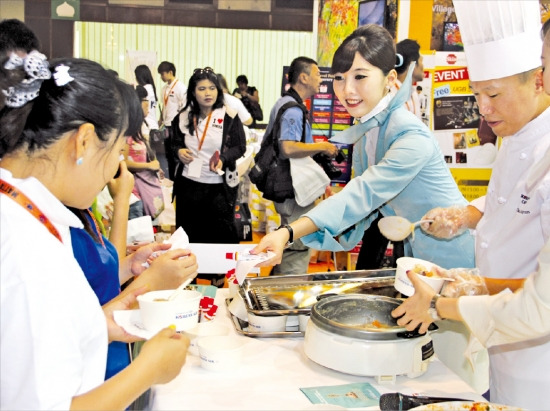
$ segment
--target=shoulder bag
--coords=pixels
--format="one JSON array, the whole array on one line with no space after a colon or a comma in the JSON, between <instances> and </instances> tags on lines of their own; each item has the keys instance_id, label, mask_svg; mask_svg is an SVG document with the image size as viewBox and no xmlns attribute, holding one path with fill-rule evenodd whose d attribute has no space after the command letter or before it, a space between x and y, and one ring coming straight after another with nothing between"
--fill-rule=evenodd
<instances>
[{"instance_id":1,"label":"shoulder bag","mask_svg":"<svg viewBox=\"0 0 550 411\"><path fill-rule=\"evenodd\" d=\"M134 173L134 184L142 201L145 215L149 215L153 219L157 218L165 208L164 199L160 180L157 171L147 169ZM148 149L148 162L151 157Z\"/></svg>"},{"instance_id":2,"label":"shoulder bag","mask_svg":"<svg viewBox=\"0 0 550 411\"><path fill-rule=\"evenodd\" d=\"M252 183L256 185L259 191L263 193L264 198L277 202L282 202L290 198L294 198L294 191L290 169L290 160L279 158L279 148L280 120L283 114L288 108L295 107L300 107L304 112L304 120L306 115L305 108L295 101L291 101L284 104L279 110L272 128L270 132L264 137L260 149L254 158L254 165L249 173L249 177ZM302 136L302 140L304 139L305 121Z\"/></svg>"}]
</instances>

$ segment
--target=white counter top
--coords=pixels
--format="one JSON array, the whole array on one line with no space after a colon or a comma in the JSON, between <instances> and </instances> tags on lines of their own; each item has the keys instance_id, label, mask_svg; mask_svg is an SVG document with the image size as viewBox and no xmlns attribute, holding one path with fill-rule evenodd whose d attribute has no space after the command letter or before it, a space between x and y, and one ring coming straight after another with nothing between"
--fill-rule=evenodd
<instances>
[{"instance_id":1,"label":"white counter top","mask_svg":"<svg viewBox=\"0 0 550 411\"><path fill-rule=\"evenodd\" d=\"M326 386L362 382L367 382L374 386L380 393L393 392L401 392L405 394L420 394L432 396L452 397L483 401L483 397L475 393L473 389L438 360L431 362L426 373L418 378L398 377L395 384L377 384L374 378L349 375L328 369L315 363L307 358L303 349L303 338L253 338L238 336L246 340L245 361L239 369L229 372L214 372L201 368L199 357L188 354L187 360L179 376L170 383L154 387L151 407L156 410L303 410L312 405L306 396L299 390L304 387ZM219 307L215 321L220 321L230 325L232 332L236 333L226 308L225 299L228 295L228 289L219 289L215 300Z\"/></svg>"}]
</instances>

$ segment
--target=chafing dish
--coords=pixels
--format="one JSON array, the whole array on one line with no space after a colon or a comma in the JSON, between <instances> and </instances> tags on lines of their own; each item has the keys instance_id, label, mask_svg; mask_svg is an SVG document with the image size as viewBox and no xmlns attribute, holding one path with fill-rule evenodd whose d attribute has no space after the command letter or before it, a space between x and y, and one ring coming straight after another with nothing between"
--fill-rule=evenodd
<instances>
[{"instance_id":1,"label":"chafing dish","mask_svg":"<svg viewBox=\"0 0 550 411\"><path fill-rule=\"evenodd\" d=\"M259 315L290 315L309 314L312 306L321 298L331 295L354 294L370 294L394 297L399 295L394 287L395 269L379 269L373 270L340 271L293 275L271 276L267 277L247 278L240 288L239 292L245 303L249 312Z\"/></svg>"}]
</instances>

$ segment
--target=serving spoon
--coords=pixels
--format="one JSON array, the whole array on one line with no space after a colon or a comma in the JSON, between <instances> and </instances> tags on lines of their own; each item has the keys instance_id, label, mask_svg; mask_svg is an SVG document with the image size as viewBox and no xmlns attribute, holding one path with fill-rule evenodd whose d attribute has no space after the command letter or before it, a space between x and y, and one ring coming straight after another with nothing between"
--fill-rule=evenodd
<instances>
[{"instance_id":1,"label":"serving spoon","mask_svg":"<svg viewBox=\"0 0 550 411\"><path fill-rule=\"evenodd\" d=\"M408 237L412 232L413 236L414 241L414 231L416 227L422 223L429 223L435 220L423 220L412 223L407 219L403 217L397 216L389 216L381 218L378 222L378 226L382 234L387 238L392 241L401 241Z\"/></svg>"}]
</instances>

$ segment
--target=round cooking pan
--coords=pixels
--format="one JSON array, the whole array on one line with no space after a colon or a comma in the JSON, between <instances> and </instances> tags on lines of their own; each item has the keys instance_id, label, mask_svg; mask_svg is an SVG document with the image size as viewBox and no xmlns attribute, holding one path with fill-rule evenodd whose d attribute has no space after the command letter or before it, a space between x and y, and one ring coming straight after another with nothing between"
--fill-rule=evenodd
<instances>
[{"instance_id":1,"label":"round cooking pan","mask_svg":"<svg viewBox=\"0 0 550 411\"><path fill-rule=\"evenodd\" d=\"M346 294L323 298L311 308L311 321L319 328L333 334L367 340L389 340L405 338L414 338L421 335L416 332L407 332L405 328L397 324L397 320L391 316L391 312L401 304L403 300L384 296L360 294Z\"/></svg>"}]
</instances>

